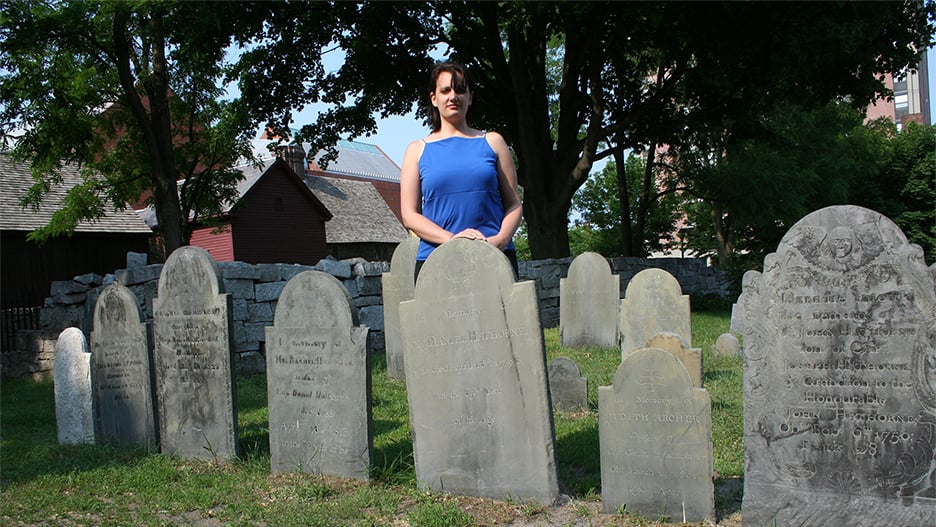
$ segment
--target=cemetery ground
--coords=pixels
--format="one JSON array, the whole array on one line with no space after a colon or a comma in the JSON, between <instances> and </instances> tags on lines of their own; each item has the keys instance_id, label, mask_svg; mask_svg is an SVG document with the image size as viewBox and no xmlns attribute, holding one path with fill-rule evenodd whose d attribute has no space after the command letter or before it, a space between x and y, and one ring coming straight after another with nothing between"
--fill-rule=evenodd
<instances>
[{"instance_id":1,"label":"cemetery ground","mask_svg":"<svg viewBox=\"0 0 936 527\"><path fill-rule=\"evenodd\" d=\"M621 355L618 348L562 349L558 328L546 329L547 362L561 355L575 360L588 382L589 409L575 414L555 413L556 446L559 480L566 503L549 507L516 501L499 501L423 492L416 488L405 383L387 377L383 356L372 357L374 458L369 482L324 477L301 473L271 474L265 376L259 375L237 378L240 456L227 464L170 458L147 449L120 449L104 445L62 446L56 440L55 408L52 381L4 380L0 397L0 524L12 526L123 526L127 525L178 526L357 526L432 527L505 525L522 526L642 526L676 524L680 518L658 518L627 513L626 507L614 515L601 513L597 387L611 385ZM742 367L740 357L712 357L711 348L718 336L728 330L729 316L726 310L692 312L693 345L704 350L704 386L711 394L712 404L717 526L739 527L743 484Z\"/></svg>"}]
</instances>

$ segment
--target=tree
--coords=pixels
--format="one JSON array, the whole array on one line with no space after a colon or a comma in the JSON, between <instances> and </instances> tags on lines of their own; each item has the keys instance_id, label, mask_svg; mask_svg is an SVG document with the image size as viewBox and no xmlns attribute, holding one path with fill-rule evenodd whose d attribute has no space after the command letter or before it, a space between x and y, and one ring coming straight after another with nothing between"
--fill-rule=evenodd
<instances>
[{"instance_id":1,"label":"tree","mask_svg":"<svg viewBox=\"0 0 936 527\"><path fill-rule=\"evenodd\" d=\"M909 64L930 39L933 4L910 0L902 3L768 3L530 2L336 3L331 6L340 25L335 46L345 51L345 62L338 72L325 73L309 68L298 101L317 99L336 105L299 132L317 148L326 148L342 135L361 136L375 130L374 115L404 114L423 104L429 90L426 72L438 51L469 66L474 79L475 99L470 118L475 125L501 131L516 151L530 249L535 258L568 256L568 214L574 193L586 182L594 162L633 149L654 151L654 145L677 145L686 139L686 131L715 121L721 126L742 122L777 101L794 100L804 105L823 104L836 95L849 95L857 104L885 91L878 74L897 71ZM261 47L244 66L246 72L264 72L278 61L293 63L286 48L275 54ZM284 132L290 121L290 112L282 112L270 123ZM257 94L269 101L282 100L277 86ZM558 79L549 66L554 60L562 63Z\"/></svg>"},{"instance_id":2,"label":"tree","mask_svg":"<svg viewBox=\"0 0 936 527\"><path fill-rule=\"evenodd\" d=\"M88 2L5 0L0 29L0 126L6 136L15 135L14 155L31 160L35 184L23 204L37 204L50 186L62 183L55 171L62 163L73 162L81 166L85 182L70 191L64 207L49 226L32 234L35 240L70 232L79 220L100 217L105 200L122 209L149 192L155 207L166 252L188 243L190 221L213 217L234 194L240 173L230 168L240 158L251 158L250 142L262 120L238 101L220 101L226 66L226 53L231 44L246 45L263 38L285 38L284 31L270 35L264 22L275 17L299 20L308 28L318 12L297 4L210 2ZM303 35L317 54L323 44L332 40L330 22Z\"/></svg>"},{"instance_id":3,"label":"tree","mask_svg":"<svg viewBox=\"0 0 936 527\"><path fill-rule=\"evenodd\" d=\"M621 203L620 180L624 180L629 188L643 188L647 172L644 159L632 153L626 159L623 170L618 170L617 163L609 162L598 175L590 178L573 198L572 209L578 216L570 232L570 247L573 256L586 251L597 252L606 256L621 255L627 256L634 255L645 256L653 251L671 250L669 237L678 218L678 195L671 189L657 189L658 179L654 176L647 192L633 192L622 194L631 201L622 209ZM636 238L634 229L626 228L639 223L647 225ZM637 247L636 251L625 251L624 246ZM648 219L641 220L636 217L642 212ZM644 198L649 202L645 207L641 202Z\"/></svg>"},{"instance_id":4,"label":"tree","mask_svg":"<svg viewBox=\"0 0 936 527\"><path fill-rule=\"evenodd\" d=\"M852 190L849 202L873 209L891 218L904 232L911 243L916 243L924 249L927 263L936 262L936 126L925 126L910 122L898 132L894 123L888 119L868 124L868 131L886 143L877 163L877 173L856 185Z\"/></svg>"},{"instance_id":5,"label":"tree","mask_svg":"<svg viewBox=\"0 0 936 527\"><path fill-rule=\"evenodd\" d=\"M792 104L778 104L759 119L748 124L744 133L735 136L720 130L696 134L693 148L684 147L676 156L677 168L689 194L698 200L687 208L692 229L689 234L689 247L703 255L715 256L721 267L758 268L767 253L775 250L780 239L793 224L808 213L825 206L853 202L854 191L875 180L883 159L888 157L885 137L863 123L863 112L844 102L835 102L814 110L805 110ZM734 262L738 254L744 255L744 262Z\"/></svg>"}]
</instances>

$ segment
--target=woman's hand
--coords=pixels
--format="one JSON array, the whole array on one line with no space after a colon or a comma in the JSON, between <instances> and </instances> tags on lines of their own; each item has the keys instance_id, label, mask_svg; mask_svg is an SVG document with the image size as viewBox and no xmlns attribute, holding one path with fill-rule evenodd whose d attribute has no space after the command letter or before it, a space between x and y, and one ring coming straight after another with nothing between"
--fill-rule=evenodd
<instances>
[{"instance_id":1,"label":"woman's hand","mask_svg":"<svg viewBox=\"0 0 936 527\"><path fill-rule=\"evenodd\" d=\"M487 241L487 239L481 232L476 229L469 228L453 235L450 239L459 238L465 238L473 240L478 240Z\"/></svg>"}]
</instances>

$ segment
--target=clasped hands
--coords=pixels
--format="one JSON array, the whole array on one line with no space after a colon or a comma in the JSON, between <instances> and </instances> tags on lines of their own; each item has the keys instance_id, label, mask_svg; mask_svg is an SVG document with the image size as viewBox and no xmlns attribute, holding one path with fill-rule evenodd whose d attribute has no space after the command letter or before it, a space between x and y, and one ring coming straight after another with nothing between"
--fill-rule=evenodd
<instances>
[{"instance_id":1,"label":"clasped hands","mask_svg":"<svg viewBox=\"0 0 936 527\"><path fill-rule=\"evenodd\" d=\"M462 238L485 241L495 246L499 249L503 250L503 248L506 244L506 242L501 241L497 235L489 237L487 237L477 229L469 228L452 235L453 236L449 239Z\"/></svg>"}]
</instances>

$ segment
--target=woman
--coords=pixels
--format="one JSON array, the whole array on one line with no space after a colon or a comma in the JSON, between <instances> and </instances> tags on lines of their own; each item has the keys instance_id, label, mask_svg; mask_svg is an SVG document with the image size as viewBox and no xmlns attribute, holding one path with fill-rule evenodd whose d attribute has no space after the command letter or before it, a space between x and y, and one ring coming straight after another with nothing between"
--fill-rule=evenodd
<instances>
[{"instance_id":1,"label":"woman","mask_svg":"<svg viewBox=\"0 0 936 527\"><path fill-rule=\"evenodd\" d=\"M421 239L416 258L416 276L427 258L436 247L454 238L465 238L487 242L505 252L517 273L517 262L512 239L521 221L522 208L517 187L516 169L505 140L497 132L483 132L468 126L466 117L472 98L465 67L455 63L443 62L432 69L429 113L432 131L426 138L412 142L405 151L401 173L401 209L404 225Z\"/></svg>"}]
</instances>

